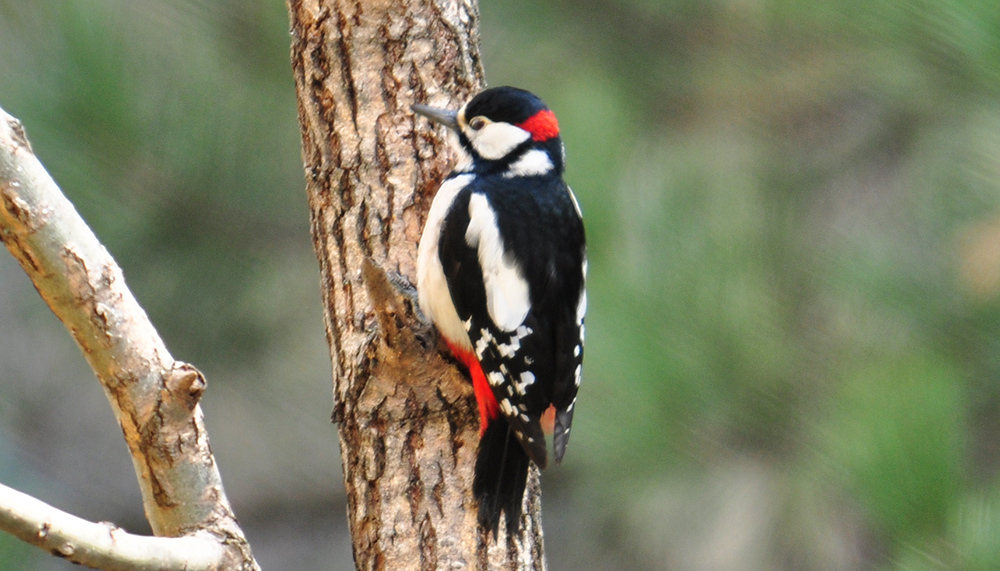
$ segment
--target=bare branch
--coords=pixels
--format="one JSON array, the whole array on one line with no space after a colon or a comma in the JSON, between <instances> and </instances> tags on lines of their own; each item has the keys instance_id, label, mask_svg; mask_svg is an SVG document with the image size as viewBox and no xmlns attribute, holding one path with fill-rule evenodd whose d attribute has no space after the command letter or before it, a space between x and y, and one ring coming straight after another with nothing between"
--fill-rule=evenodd
<instances>
[{"instance_id":1,"label":"bare branch","mask_svg":"<svg viewBox=\"0 0 1000 571\"><path fill-rule=\"evenodd\" d=\"M93 523L59 510L32 497L0 484L0 527L13 535L46 551L75 563L109 571L209 571L220 569L219 564L225 560L224 547L212 536L192 536L176 538L163 538L132 535L109 523Z\"/></svg>"},{"instance_id":2,"label":"bare branch","mask_svg":"<svg viewBox=\"0 0 1000 571\"><path fill-rule=\"evenodd\" d=\"M174 360L140 306L126 286L120 269L35 157L18 121L0 109L0 239L17 259L47 304L68 329L102 384L123 431L139 481L146 515L156 536L176 537L206 529L225 544L232 562L228 568L256 569L250 550L228 503L211 451L198 402L205 388L205 378L192 366Z\"/></svg>"}]
</instances>

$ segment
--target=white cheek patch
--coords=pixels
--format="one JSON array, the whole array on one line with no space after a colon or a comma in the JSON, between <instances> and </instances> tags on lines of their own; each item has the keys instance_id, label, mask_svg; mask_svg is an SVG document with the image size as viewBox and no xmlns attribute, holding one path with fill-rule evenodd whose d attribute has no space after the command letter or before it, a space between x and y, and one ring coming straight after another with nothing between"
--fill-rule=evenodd
<instances>
[{"instance_id":1,"label":"white cheek patch","mask_svg":"<svg viewBox=\"0 0 1000 571\"><path fill-rule=\"evenodd\" d=\"M553 166L552 162L546 152L539 149L535 149L529 151L511 165L509 169L502 175L506 178L511 178L519 176L535 176L545 174L552 170Z\"/></svg>"},{"instance_id":2,"label":"white cheek patch","mask_svg":"<svg viewBox=\"0 0 1000 571\"><path fill-rule=\"evenodd\" d=\"M531 138L531 133L512 124L499 122L488 124L478 131L466 129L466 133L473 147L480 156L488 160L496 160L505 156L519 145Z\"/></svg>"},{"instance_id":3,"label":"white cheek patch","mask_svg":"<svg viewBox=\"0 0 1000 571\"><path fill-rule=\"evenodd\" d=\"M530 308L528 285L515 261L505 254L495 214L484 195L474 194L470 197L469 208L470 222L465 235L466 243L477 250L478 258L483 273L488 313L498 328L506 332L514 331L525 319Z\"/></svg>"}]
</instances>

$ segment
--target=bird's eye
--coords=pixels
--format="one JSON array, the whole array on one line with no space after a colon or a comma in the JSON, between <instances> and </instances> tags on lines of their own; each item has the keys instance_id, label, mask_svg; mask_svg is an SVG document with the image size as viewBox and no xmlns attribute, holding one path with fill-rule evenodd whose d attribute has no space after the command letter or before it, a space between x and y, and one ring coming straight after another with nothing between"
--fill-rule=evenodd
<instances>
[{"instance_id":1,"label":"bird's eye","mask_svg":"<svg viewBox=\"0 0 1000 571\"><path fill-rule=\"evenodd\" d=\"M469 127L473 130L477 131L483 128L486 124L486 119L480 116L472 118L469 122Z\"/></svg>"}]
</instances>

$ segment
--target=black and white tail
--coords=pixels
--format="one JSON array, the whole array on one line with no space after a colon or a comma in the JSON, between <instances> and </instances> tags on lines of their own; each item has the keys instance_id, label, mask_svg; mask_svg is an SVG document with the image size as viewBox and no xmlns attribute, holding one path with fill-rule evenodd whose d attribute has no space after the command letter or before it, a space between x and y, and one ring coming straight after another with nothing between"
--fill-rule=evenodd
<instances>
[{"instance_id":1,"label":"black and white tail","mask_svg":"<svg viewBox=\"0 0 1000 571\"><path fill-rule=\"evenodd\" d=\"M505 419L501 416L490 422L480 441L474 475L473 492L479 504L478 518L481 525L496 535L502 510L505 514L508 534L515 534L518 528L530 460L519 442L510 429Z\"/></svg>"}]
</instances>

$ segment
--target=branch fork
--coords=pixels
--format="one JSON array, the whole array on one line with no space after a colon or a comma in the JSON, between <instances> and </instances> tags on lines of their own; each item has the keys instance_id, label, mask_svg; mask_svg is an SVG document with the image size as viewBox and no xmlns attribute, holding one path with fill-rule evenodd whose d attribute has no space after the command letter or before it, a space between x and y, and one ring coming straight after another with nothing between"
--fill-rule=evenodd
<instances>
[{"instance_id":1,"label":"branch fork","mask_svg":"<svg viewBox=\"0 0 1000 571\"><path fill-rule=\"evenodd\" d=\"M35 157L20 122L0 109L0 239L22 266L49 307L66 326L101 383L124 434L138 478L146 515L156 537L135 536L109 524L87 522L6 487L0 486L0 529L76 563L103 569L258 570L256 563L225 495L210 447L198 401L207 386L203 375L191 365L174 360L141 307L126 286L120 269Z\"/></svg>"}]
</instances>

